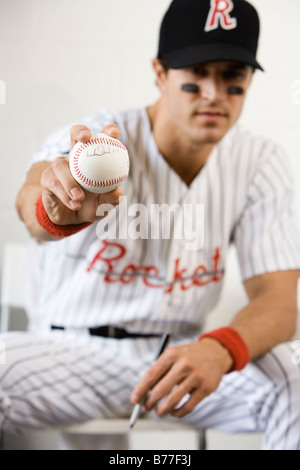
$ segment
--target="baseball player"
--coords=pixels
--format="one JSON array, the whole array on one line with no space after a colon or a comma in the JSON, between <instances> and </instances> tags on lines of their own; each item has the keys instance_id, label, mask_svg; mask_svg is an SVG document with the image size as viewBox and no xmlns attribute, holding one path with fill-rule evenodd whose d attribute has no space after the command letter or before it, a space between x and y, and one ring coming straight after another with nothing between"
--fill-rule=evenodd
<instances>
[{"instance_id":1,"label":"baseball player","mask_svg":"<svg viewBox=\"0 0 300 470\"><path fill-rule=\"evenodd\" d=\"M196 428L212 428L228 432L264 432L263 449L300 449L300 369L291 359L292 350L288 342L295 334L297 314L297 286L300 264L300 239L292 209L292 180L286 155L275 143L245 131L238 122L255 70L262 69L256 58L259 33L259 20L256 10L245 0L173 0L161 24L158 55L152 64L161 93L157 102L147 108L123 112L104 110L83 120L78 125L57 130L33 157L26 180L17 197L18 211L34 240L38 280L33 284L34 299L28 307L30 332L1 335L6 345L7 364L0 371L0 422L3 429L44 428L69 424L99 417L130 416L133 406L145 399L143 410L157 417L189 423ZM115 191L101 195L86 193L72 178L68 165L68 154L75 143L89 141L92 132L101 132L120 139L128 149L131 164L129 178ZM243 281L249 300L248 305L236 314L229 326L203 334L205 319L219 299L223 281L226 256L232 242L236 247ZM140 210L159 205L175 208L167 222L160 217L147 219L148 234L124 235L123 227L132 221L132 211L123 211L122 194L129 209L139 203ZM182 207L190 207L192 216L203 207L203 243L191 248L192 230ZM169 333L172 342L153 365L153 358L163 333ZM173 227L184 224L184 237L163 237L164 224ZM114 222L122 236L107 237L107 227ZM97 214L97 207L108 202L112 208L106 216Z\"/></svg>"}]
</instances>

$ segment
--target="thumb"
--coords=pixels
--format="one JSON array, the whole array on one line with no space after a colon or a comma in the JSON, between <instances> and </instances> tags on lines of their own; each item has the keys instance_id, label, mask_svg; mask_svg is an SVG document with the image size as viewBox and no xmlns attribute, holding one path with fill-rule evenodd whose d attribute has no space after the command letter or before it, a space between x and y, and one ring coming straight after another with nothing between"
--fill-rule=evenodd
<instances>
[{"instance_id":1,"label":"thumb","mask_svg":"<svg viewBox=\"0 0 300 470\"><path fill-rule=\"evenodd\" d=\"M112 123L105 126L105 127L102 131L102 133L106 134L111 137L118 139L119 138L121 134L121 130L120 129L116 124Z\"/></svg>"}]
</instances>

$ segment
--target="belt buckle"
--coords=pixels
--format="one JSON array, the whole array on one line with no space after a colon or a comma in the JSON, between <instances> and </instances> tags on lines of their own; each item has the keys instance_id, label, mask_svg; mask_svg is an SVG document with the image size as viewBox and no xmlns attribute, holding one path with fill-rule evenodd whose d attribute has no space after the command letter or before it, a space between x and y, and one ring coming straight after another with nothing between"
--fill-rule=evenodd
<instances>
[{"instance_id":1,"label":"belt buckle","mask_svg":"<svg viewBox=\"0 0 300 470\"><path fill-rule=\"evenodd\" d=\"M108 328L108 337L113 338L117 337L116 336L115 331L115 327L113 325L109 325Z\"/></svg>"}]
</instances>

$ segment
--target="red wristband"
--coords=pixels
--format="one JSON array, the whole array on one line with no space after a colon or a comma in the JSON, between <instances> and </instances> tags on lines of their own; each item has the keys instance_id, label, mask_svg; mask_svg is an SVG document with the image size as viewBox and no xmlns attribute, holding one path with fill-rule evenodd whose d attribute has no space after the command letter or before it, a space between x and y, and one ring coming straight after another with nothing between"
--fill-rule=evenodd
<instances>
[{"instance_id":1,"label":"red wristband","mask_svg":"<svg viewBox=\"0 0 300 470\"><path fill-rule=\"evenodd\" d=\"M249 351L247 346L239 334L234 329L229 327L225 327L204 334L199 337L199 340L206 338L211 338L216 340L220 342L223 346L227 348L230 353L232 357L234 362L232 368L228 373L241 370L248 364L250 360L250 356Z\"/></svg>"},{"instance_id":2,"label":"red wristband","mask_svg":"<svg viewBox=\"0 0 300 470\"><path fill-rule=\"evenodd\" d=\"M36 217L39 224L44 230L55 238L64 238L72 235L77 233L87 227L93 224L93 222L84 223L76 225L58 225L53 223L49 218L42 201L42 196L41 194L37 201L36 206Z\"/></svg>"}]
</instances>

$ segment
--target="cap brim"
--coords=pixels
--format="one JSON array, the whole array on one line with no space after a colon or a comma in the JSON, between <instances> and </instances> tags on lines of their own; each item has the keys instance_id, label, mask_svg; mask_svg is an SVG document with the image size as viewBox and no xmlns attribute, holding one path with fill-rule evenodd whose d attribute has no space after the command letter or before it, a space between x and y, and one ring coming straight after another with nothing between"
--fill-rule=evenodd
<instances>
[{"instance_id":1,"label":"cap brim","mask_svg":"<svg viewBox=\"0 0 300 470\"><path fill-rule=\"evenodd\" d=\"M233 44L215 43L208 44L205 44L193 46L183 49L164 54L163 59L169 68L178 69L200 64L217 61L225 61L223 60L235 61L252 66L257 69L264 70L253 55L243 48Z\"/></svg>"}]
</instances>

